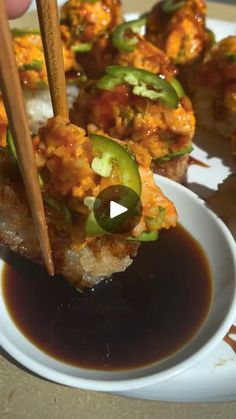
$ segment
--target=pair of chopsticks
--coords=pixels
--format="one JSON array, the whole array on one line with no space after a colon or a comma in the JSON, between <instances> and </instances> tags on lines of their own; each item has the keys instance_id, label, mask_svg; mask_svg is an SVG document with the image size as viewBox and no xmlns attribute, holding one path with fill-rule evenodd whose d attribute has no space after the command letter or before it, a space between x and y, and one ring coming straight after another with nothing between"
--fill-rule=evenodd
<instances>
[{"instance_id":1,"label":"pair of chopsticks","mask_svg":"<svg viewBox=\"0 0 236 419\"><path fill-rule=\"evenodd\" d=\"M19 165L23 179L32 215L38 236L39 241L45 264L50 275L54 275L54 267L49 240L44 209L32 144L31 135L29 129L24 105L24 101L15 58L12 45L12 38L8 22L4 1L0 0L0 86L9 122L18 157ZM54 115L59 115L69 120L66 93L66 88L61 40L59 26L58 10L56 0L37 0L37 6L44 51Z\"/></svg>"}]
</instances>

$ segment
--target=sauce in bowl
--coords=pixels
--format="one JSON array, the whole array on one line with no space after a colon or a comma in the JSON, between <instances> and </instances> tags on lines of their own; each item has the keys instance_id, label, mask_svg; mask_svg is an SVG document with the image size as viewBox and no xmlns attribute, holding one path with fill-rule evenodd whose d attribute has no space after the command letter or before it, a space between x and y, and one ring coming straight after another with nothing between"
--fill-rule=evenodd
<instances>
[{"instance_id":1,"label":"sauce in bowl","mask_svg":"<svg viewBox=\"0 0 236 419\"><path fill-rule=\"evenodd\" d=\"M174 229L160 232L159 241L143 244L139 250L138 255L131 266L123 273L115 274L112 279L105 281L94 289L81 293L72 288L63 277L49 277L41 267L17 257L13 268L6 264L3 281L4 298L9 312L16 325L25 336L39 348L53 357L70 364L87 368L109 370L127 369L145 366L168 357L186 344L194 335L206 317L210 306L212 293L212 281L207 258L200 246L184 228L179 225Z\"/></svg>"}]
</instances>

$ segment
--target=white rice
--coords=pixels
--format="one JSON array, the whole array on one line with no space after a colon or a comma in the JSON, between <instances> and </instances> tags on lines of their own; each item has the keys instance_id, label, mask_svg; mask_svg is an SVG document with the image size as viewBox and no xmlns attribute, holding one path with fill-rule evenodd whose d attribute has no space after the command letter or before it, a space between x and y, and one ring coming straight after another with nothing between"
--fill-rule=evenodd
<instances>
[{"instance_id":1,"label":"white rice","mask_svg":"<svg viewBox=\"0 0 236 419\"><path fill-rule=\"evenodd\" d=\"M49 118L53 116L52 106L49 91L49 89L43 89L35 91L25 88L23 90L26 110L28 118L30 129L32 133L37 133L40 127L44 125ZM71 109L75 100L78 95L79 90L78 86L74 83L67 83L67 93L68 105L69 109Z\"/></svg>"}]
</instances>

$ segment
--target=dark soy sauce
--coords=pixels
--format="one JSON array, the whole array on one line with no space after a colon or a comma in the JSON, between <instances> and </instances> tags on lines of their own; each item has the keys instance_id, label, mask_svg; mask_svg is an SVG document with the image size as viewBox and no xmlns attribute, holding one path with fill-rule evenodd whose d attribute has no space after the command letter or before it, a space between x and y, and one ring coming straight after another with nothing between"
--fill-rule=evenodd
<instances>
[{"instance_id":1,"label":"dark soy sauce","mask_svg":"<svg viewBox=\"0 0 236 419\"><path fill-rule=\"evenodd\" d=\"M124 369L147 365L171 355L185 344L195 333L206 316L211 302L212 286L211 277L207 259L198 243L180 226L169 231L162 231L157 242L143 244L132 266L123 273L114 275L113 279L97 286L94 290L81 294L70 286L62 277L49 278L41 267L21 259L16 268L6 266L4 278L4 297L12 318L24 335L46 353L65 362L75 365L97 369Z\"/></svg>"}]
</instances>

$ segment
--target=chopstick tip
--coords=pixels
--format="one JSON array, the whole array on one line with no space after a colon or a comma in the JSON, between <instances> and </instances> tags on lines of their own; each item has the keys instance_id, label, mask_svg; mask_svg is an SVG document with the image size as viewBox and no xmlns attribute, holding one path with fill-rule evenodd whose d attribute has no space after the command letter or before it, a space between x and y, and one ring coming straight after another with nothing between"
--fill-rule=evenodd
<instances>
[{"instance_id":1,"label":"chopstick tip","mask_svg":"<svg viewBox=\"0 0 236 419\"><path fill-rule=\"evenodd\" d=\"M51 258L50 259L47 263L47 265L46 265L49 276L55 276L55 271L53 262Z\"/></svg>"}]
</instances>

